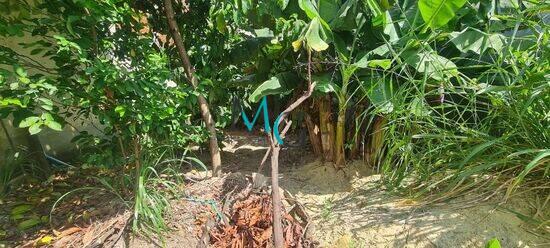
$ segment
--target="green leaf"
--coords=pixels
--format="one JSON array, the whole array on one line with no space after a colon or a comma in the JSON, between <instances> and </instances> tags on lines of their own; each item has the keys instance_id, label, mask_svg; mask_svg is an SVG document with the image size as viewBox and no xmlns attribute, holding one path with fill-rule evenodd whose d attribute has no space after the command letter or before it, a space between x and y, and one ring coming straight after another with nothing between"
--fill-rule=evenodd
<instances>
[{"instance_id":1,"label":"green leaf","mask_svg":"<svg viewBox=\"0 0 550 248\"><path fill-rule=\"evenodd\" d=\"M17 229L21 231L31 228L41 223L41 222L40 218L36 217L32 217L32 218L21 222L21 223L18 224Z\"/></svg>"},{"instance_id":2,"label":"green leaf","mask_svg":"<svg viewBox=\"0 0 550 248\"><path fill-rule=\"evenodd\" d=\"M126 107L121 105L120 105L115 108L115 112L119 114L119 117L123 117L124 116L126 111Z\"/></svg>"},{"instance_id":3,"label":"green leaf","mask_svg":"<svg viewBox=\"0 0 550 248\"><path fill-rule=\"evenodd\" d=\"M317 7L315 3L310 0L299 0L299 6L306 14L311 20L318 18L322 26L328 30L326 31L330 31L330 27L327 22L323 19L322 18L317 9Z\"/></svg>"},{"instance_id":4,"label":"green leaf","mask_svg":"<svg viewBox=\"0 0 550 248\"><path fill-rule=\"evenodd\" d=\"M17 215L22 214L29 211L33 208L32 205L24 204L25 205L20 205L13 208L11 211L10 215L13 216Z\"/></svg>"},{"instance_id":5,"label":"green leaf","mask_svg":"<svg viewBox=\"0 0 550 248\"><path fill-rule=\"evenodd\" d=\"M340 8L339 4L340 0L319 0L318 2L319 16L324 20L327 22L331 22L337 15L338 13Z\"/></svg>"},{"instance_id":6,"label":"green leaf","mask_svg":"<svg viewBox=\"0 0 550 248\"><path fill-rule=\"evenodd\" d=\"M43 124L39 122L37 123L32 124L29 128L29 133L32 135L39 133L41 130L41 124Z\"/></svg>"},{"instance_id":7,"label":"green leaf","mask_svg":"<svg viewBox=\"0 0 550 248\"><path fill-rule=\"evenodd\" d=\"M4 106L15 105L22 107L25 107L21 102L19 99L11 98L7 98L3 99L0 99L0 106Z\"/></svg>"},{"instance_id":8,"label":"green leaf","mask_svg":"<svg viewBox=\"0 0 550 248\"><path fill-rule=\"evenodd\" d=\"M512 192L513 190L527 175L532 170L538 165L539 165L539 162L550 155L550 149L547 149L542 151L526 165L522 172L518 175L514 181L510 186L507 191L506 197L508 198Z\"/></svg>"},{"instance_id":9,"label":"green leaf","mask_svg":"<svg viewBox=\"0 0 550 248\"><path fill-rule=\"evenodd\" d=\"M25 128L30 126L40 121L40 118L35 116L31 116L26 118L18 124L20 128Z\"/></svg>"},{"instance_id":10,"label":"green leaf","mask_svg":"<svg viewBox=\"0 0 550 248\"><path fill-rule=\"evenodd\" d=\"M273 31L272 31L268 28L263 28L261 29L255 29L254 32L256 36L256 37L267 38L273 38L274 36Z\"/></svg>"},{"instance_id":11,"label":"green leaf","mask_svg":"<svg viewBox=\"0 0 550 248\"><path fill-rule=\"evenodd\" d=\"M391 60L389 59L382 59L368 60L368 54L366 55L354 64L356 66L360 68L374 68L379 67L387 70L388 69L391 67Z\"/></svg>"},{"instance_id":12,"label":"green leaf","mask_svg":"<svg viewBox=\"0 0 550 248\"><path fill-rule=\"evenodd\" d=\"M488 34L479 30L474 28L469 27L460 32L453 32L450 34L451 40L450 40L461 52L465 52L470 51L480 54L484 53L487 49L491 48L498 52L502 50L504 46L505 37L501 34Z\"/></svg>"},{"instance_id":13,"label":"green leaf","mask_svg":"<svg viewBox=\"0 0 550 248\"><path fill-rule=\"evenodd\" d=\"M365 4L370 11L373 17L372 21L372 25L376 27L377 26L384 26L386 22L386 14L384 13L376 0L363 0Z\"/></svg>"},{"instance_id":14,"label":"green leaf","mask_svg":"<svg viewBox=\"0 0 550 248\"><path fill-rule=\"evenodd\" d=\"M313 19L320 16L314 3L310 0L299 0L299 6L306 14L310 19Z\"/></svg>"},{"instance_id":15,"label":"green leaf","mask_svg":"<svg viewBox=\"0 0 550 248\"><path fill-rule=\"evenodd\" d=\"M20 65L14 65L15 71L18 76L23 77L27 77L27 73L24 68L19 66Z\"/></svg>"},{"instance_id":16,"label":"green leaf","mask_svg":"<svg viewBox=\"0 0 550 248\"><path fill-rule=\"evenodd\" d=\"M498 239L496 238L491 238L493 239L489 240L485 247L488 248L501 248L501 245Z\"/></svg>"},{"instance_id":17,"label":"green leaf","mask_svg":"<svg viewBox=\"0 0 550 248\"><path fill-rule=\"evenodd\" d=\"M39 105L44 109L50 111L54 110L52 109L54 108L50 105Z\"/></svg>"},{"instance_id":18,"label":"green leaf","mask_svg":"<svg viewBox=\"0 0 550 248\"><path fill-rule=\"evenodd\" d=\"M216 20L215 18L216 23L216 27L219 32L223 34L225 34L227 30L227 26L225 21L224 16L222 12L219 12L216 16Z\"/></svg>"},{"instance_id":19,"label":"green leaf","mask_svg":"<svg viewBox=\"0 0 550 248\"><path fill-rule=\"evenodd\" d=\"M44 104L52 106L53 105L53 101L49 99L41 97L39 97L38 100L44 103Z\"/></svg>"},{"instance_id":20,"label":"green leaf","mask_svg":"<svg viewBox=\"0 0 550 248\"><path fill-rule=\"evenodd\" d=\"M443 80L444 78L456 76L458 75L458 71L456 65L451 61L444 57L440 56L434 51L428 48L423 49L417 49L419 50L411 49L405 50L401 55L405 63L410 65L415 68L418 72L427 74L429 78L430 77L436 80Z\"/></svg>"},{"instance_id":21,"label":"green leaf","mask_svg":"<svg viewBox=\"0 0 550 248\"><path fill-rule=\"evenodd\" d=\"M279 6L282 9L280 10L285 10L288 5L289 1L290 0L277 0L277 2Z\"/></svg>"},{"instance_id":22,"label":"green leaf","mask_svg":"<svg viewBox=\"0 0 550 248\"><path fill-rule=\"evenodd\" d=\"M351 30L356 27L355 19L357 16L356 8L356 4L357 0L348 0L341 6L335 18L332 19L329 24L332 29L343 30Z\"/></svg>"},{"instance_id":23,"label":"green leaf","mask_svg":"<svg viewBox=\"0 0 550 248\"><path fill-rule=\"evenodd\" d=\"M392 85L390 81L384 78L376 77L369 77L365 80L361 80L361 85L364 89L366 94L371 102L375 106L377 113L388 114L393 112L394 106L392 101L393 93L393 89Z\"/></svg>"},{"instance_id":24,"label":"green leaf","mask_svg":"<svg viewBox=\"0 0 550 248\"><path fill-rule=\"evenodd\" d=\"M53 120L47 120L49 121L45 121L44 124L50 128L57 131L62 131L63 129L62 125L59 123Z\"/></svg>"},{"instance_id":25,"label":"green leaf","mask_svg":"<svg viewBox=\"0 0 550 248\"><path fill-rule=\"evenodd\" d=\"M72 15L67 18L66 25L67 29L71 35L76 36L76 35L73 29L73 23L81 18L78 16Z\"/></svg>"},{"instance_id":26,"label":"green leaf","mask_svg":"<svg viewBox=\"0 0 550 248\"><path fill-rule=\"evenodd\" d=\"M307 45L316 51L322 51L328 49L328 45L321 37L319 32L323 32L320 25L319 20L319 18L315 17L311 22L307 31L305 35L307 43Z\"/></svg>"},{"instance_id":27,"label":"green leaf","mask_svg":"<svg viewBox=\"0 0 550 248\"><path fill-rule=\"evenodd\" d=\"M428 26L433 29L441 27L445 25L455 16L457 11L468 1L466 0L419 0L418 5L421 15L423 19Z\"/></svg>"},{"instance_id":28,"label":"green leaf","mask_svg":"<svg viewBox=\"0 0 550 248\"><path fill-rule=\"evenodd\" d=\"M339 90L339 87L332 82L332 73L327 73L312 75L312 79L315 84L315 91L323 93L336 92Z\"/></svg>"},{"instance_id":29,"label":"green leaf","mask_svg":"<svg viewBox=\"0 0 550 248\"><path fill-rule=\"evenodd\" d=\"M254 90L254 91L249 97L249 101L253 102L257 102L264 96L269 95L280 94L288 91L292 89L293 84L294 84L299 80L296 74L289 72L284 72L278 74L270 79L264 82Z\"/></svg>"}]
</instances>

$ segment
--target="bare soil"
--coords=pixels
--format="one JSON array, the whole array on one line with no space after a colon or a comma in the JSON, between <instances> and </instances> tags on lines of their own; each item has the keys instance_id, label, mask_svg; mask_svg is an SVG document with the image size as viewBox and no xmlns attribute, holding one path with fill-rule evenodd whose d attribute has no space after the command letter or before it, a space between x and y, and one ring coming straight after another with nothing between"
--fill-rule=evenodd
<instances>
[{"instance_id":1,"label":"bare soil","mask_svg":"<svg viewBox=\"0 0 550 248\"><path fill-rule=\"evenodd\" d=\"M346 169L337 171L329 164L324 164L313 156L307 149L300 147L286 147L281 153L281 168L280 181L281 187L288 191L304 205L314 224L313 238L320 242L320 247L483 247L489 239L497 238L503 247L550 247L550 237L547 230L537 230L508 209L527 216L533 216L536 197L527 195L513 199L506 204L500 205L495 202L480 202L472 207L465 207L461 198L443 204L423 206L413 200L391 194L380 185L380 176L375 174L360 161L352 162ZM230 134L222 155L228 170L255 172L267 148L267 143L263 137L248 133L236 132Z\"/></svg>"},{"instance_id":2,"label":"bare soil","mask_svg":"<svg viewBox=\"0 0 550 248\"><path fill-rule=\"evenodd\" d=\"M498 238L503 247L550 247L549 231L545 225L539 228L522 220L522 216L534 216L538 198L526 195L515 198L503 205L495 202L480 202L474 205L465 206L462 198L436 205L424 205L409 198L390 193L380 184L380 177L360 161L352 162L343 170L336 170L329 164L324 164L313 156L307 147L300 147L288 137L288 145L280 152L280 187L300 203L311 221L303 232L320 247L484 247L489 239ZM76 219L55 224L52 230L44 226L17 238L12 237L9 243L0 243L0 247L24 246L29 247L37 244L41 238L48 236L56 237L51 245L55 247L82 247L77 245L94 239L90 233L100 236L101 242L92 241L92 247L101 247L104 243L111 247L206 247L213 242L210 233L216 228L218 213L227 211L223 203L229 192L225 180L213 178L189 185L185 189L185 196L172 200L170 213L166 220L172 231L166 234L163 240L130 235L126 224L132 213L117 203L110 203L109 198L82 201L78 193L59 206L53 216L55 220ZM239 132L229 132L224 142L222 158L225 173L237 172L247 176L257 171L268 145L264 137L257 133ZM5 212L4 230L6 229L7 217L11 205L15 204L15 200L1 207ZM262 174L269 176L269 159L263 169ZM90 217L85 213L91 209L94 215L106 212L102 216ZM197 151L204 163L209 164L206 156ZM550 210L544 209L541 217L548 217ZM35 215L40 216L48 214L49 208ZM189 174L201 174L195 170ZM81 179L78 184L87 185Z\"/></svg>"}]
</instances>

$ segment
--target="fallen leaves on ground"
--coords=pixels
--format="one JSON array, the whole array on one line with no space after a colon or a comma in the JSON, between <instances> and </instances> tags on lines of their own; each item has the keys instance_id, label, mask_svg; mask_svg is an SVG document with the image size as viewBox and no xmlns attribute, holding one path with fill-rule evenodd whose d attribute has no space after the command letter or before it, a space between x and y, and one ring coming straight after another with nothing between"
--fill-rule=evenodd
<instances>
[{"instance_id":1,"label":"fallen leaves on ground","mask_svg":"<svg viewBox=\"0 0 550 248\"><path fill-rule=\"evenodd\" d=\"M234 203L230 223L226 224L220 224L215 228L210 231L211 242L214 247L249 248L250 247L270 247L272 243L272 207L271 196L266 193L252 193L246 199L238 200ZM285 247L313 247L313 243L306 239L304 233L304 227L290 215L283 212L284 214L283 223Z\"/></svg>"}]
</instances>

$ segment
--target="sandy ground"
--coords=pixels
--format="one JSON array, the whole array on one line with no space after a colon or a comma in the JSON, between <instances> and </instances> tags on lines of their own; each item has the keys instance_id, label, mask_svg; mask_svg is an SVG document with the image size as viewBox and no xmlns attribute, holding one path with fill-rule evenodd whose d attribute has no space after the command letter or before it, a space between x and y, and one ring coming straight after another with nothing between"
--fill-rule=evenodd
<instances>
[{"instance_id":1,"label":"sandy ground","mask_svg":"<svg viewBox=\"0 0 550 248\"><path fill-rule=\"evenodd\" d=\"M481 203L474 207L462 209L459 203L450 203L438 206L419 207L414 201L389 194L378 182L380 176L374 174L360 162L349 164L346 170L336 171L329 165L324 165L310 154L304 152L304 148L285 148L281 153L281 187L289 191L304 204L314 223L312 231L322 247L483 247L491 238L498 238L503 247L550 247L550 237L532 231L533 228L521 220L514 214L496 207L496 203ZM245 133L229 135L222 155L226 169L230 171L255 172L268 146L263 137ZM530 199L513 199L506 207L527 215L531 212L529 205Z\"/></svg>"}]
</instances>

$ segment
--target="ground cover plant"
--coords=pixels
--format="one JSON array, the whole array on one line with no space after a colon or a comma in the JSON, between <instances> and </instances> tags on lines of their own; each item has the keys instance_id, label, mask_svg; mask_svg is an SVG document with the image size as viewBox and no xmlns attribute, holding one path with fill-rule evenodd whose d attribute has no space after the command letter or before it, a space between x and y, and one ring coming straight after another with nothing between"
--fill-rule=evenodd
<instances>
[{"instance_id":1,"label":"ground cover plant","mask_svg":"<svg viewBox=\"0 0 550 248\"><path fill-rule=\"evenodd\" d=\"M3 205L0 223L0 240L6 240L6 245L111 245L130 233L151 245L170 246L174 216L180 216L173 205L180 200L205 206L214 217L196 217L201 235L197 234L204 245L248 247L260 244L278 247L318 246L306 232L311 220L300 199L285 191L289 149L297 149L311 155L336 174L359 167L380 175L379 186L395 196L406 197L417 206L444 204L466 197L464 207L490 201L502 204L526 194L535 199L533 214L513 212L548 240L548 206L550 199L550 98L549 3L537 0L238 0L234 1L202 0L129 1L125 0L5 0L0 2L0 88L1 150L6 157L0 161L0 201ZM230 132L247 128L266 144L262 153L249 152L260 159L258 164L233 167L231 159L223 159L233 141ZM70 137L74 150L62 159L53 155L46 135ZM249 173L248 166L258 168L247 178L254 189L234 188L227 176L238 172ZM327 198L321 219L329 220L339 207L337 198ZM198 199L186 190L201 185L212 191L213 199ZM273 213L244 221L239 213L268 209ZM115 212L103 212L101 205L114 207ZM489 242L491 247L500 245L497 237ZM93 125L94 132L78 130ZM89 224L101 220L102 225Z\"/></svg>"}]
</instances>

